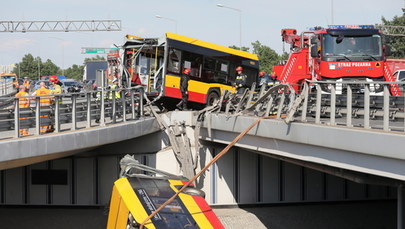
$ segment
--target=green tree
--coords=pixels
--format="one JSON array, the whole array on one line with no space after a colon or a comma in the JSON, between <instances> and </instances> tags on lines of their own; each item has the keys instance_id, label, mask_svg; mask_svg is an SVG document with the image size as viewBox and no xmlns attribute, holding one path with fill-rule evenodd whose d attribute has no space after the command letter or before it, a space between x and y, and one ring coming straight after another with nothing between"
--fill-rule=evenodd
<instances>
[{"instance_id":1,"label":"green tree","mask_svg":"<svg viewBox=\"0 0 405 229\"><path fill-rule=\"evenodd\" d=\"M84 66L82 65L78 65L74 64L75 65L71 65L73 66L69 68L64 71L65 76L68 78L70 78L78 80L82 80L83 78L84 70Z\"/></svg>"},{"instance_id":2,"label":"green tree","mask_svg":"<svg viewBox=\"0 0 405 229\"><path fill-rule=\"evenodd\" d=\"M405 37L402 37L396 36L394 37L390 37L390 43L392 47L392 57L397 58L405 58ZM395 16L391 21L387 20L383 17L382 16L382 21L383 25L394 26L405 26L405 14L401 15L403 16Z\"/></svg>"},{"instance_id":3,"label":"green tree","mask_svg":"<svg viewBox=\"0 0 405 229\"><path fill-rule=\"evenodd\" d=\"M233 45L228 47L230 48L243 51L248 52L249 50L249 48L247 47L242 46L242 48L241 48L237 46Z\"/></svg>"},{"instance_id":4,"label":"green tree","mask_svg":"<svg viewBox=\"0 0 405 229\"><path fill-rule=\"evenodd\" d=\"M46 76L57 75L60 69L57 65L56 65L49 59L48 58L46 62L42 64L41 72L41 76Z\"/></svg>"},{"instance_id":5,"label":"green tree","mask_svg":"<svg viewBox=\"0 0 405 229\"><path fill-rule=\"evenodd\" d=\"M30 79L38 79L41 71L42 65L41 59L39 57L35 58L30 54L26 54L22 59L22 61L18 63L16 63L14 70L13 68L13 73L17 74L19 78L20 77L27 77Z\"/></svg>"},{"instance_id":6,"label":"green tree","mask_svg":"<svg viewBox=\"0 0 405 229\"><path fill-rule=\"evenodd\" d=\"M277 65L280 59L280 57L274 50L267 46L263 45L258 41L255 42L251 43L253 47L253 53L257 55L258 55L259 59L260 67L260 71L263 71L269 73L272 71L272 66Z\"/></svg>"},{"instance_id":7,"label":"green tree","mask_svg":"<svg viewBox=\"0 0 405 229\"><path fill-rule=\"evenodd\" d=\"M97 61L101 61L99 60L105 61L106 59L102 56L96 55L95 57L87 58L84 59L84 64L88 63L86 62Z\"/></svg>"},{"instance_id":8,"label":"green tree","mask_svg":"<svg viewBox=\"0 0 405 229\"><path fill-rule=\"evenodd\" d=\"M17 76L22 78L27 77L32 80L36 80L40 78L40 76L48 76L57 74L59 70L59 67L57 66L49 59L44 63L42 61L40 57L33 57L32 54L27 54L22 58L21 62L15 64L15 66L13 70L13 73L19 75Z\"/></svg>"}]
</instances>

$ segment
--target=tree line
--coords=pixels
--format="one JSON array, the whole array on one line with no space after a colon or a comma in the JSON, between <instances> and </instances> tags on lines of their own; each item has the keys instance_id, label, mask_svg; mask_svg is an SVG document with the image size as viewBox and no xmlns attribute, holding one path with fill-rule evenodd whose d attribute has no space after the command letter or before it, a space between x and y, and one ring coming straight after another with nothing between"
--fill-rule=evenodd
<instances>
[{"instance_id":1,"label":"tree line","mask_svg":"<svg viewBox=\"0 0 405 229\"><path fill-rule=\"evenodd\" d=\"M104 60L106 59L102 56L97 55L97 56L89 58L85 58L83 65L77 65L75 64L70 67L66 69L62 69L56 65L48 58L44 63L40 57L36 57L34 58L32 54L26 54L19 63L16 63L14 68L12 72L18 75L18 77L23 78L27 77L34 80L38 79L42 76L59 75L63 75L69 78L73 79L82 80L83 78L85 63L98 60Z\"/></svg>"}]
</instances>

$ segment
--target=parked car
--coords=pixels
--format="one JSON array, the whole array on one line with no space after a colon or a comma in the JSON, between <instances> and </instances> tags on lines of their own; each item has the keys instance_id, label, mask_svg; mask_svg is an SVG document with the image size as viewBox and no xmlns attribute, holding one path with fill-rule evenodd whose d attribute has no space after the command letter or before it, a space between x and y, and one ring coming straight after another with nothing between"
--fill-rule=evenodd
<instances>
[{"instance_id":1,"label":"parked car","mask_svg":"<svg viewBox=\"0 0 405 229\"><path fill-rule=\"evenodd\" d=\"M61 85L63 92L68 93L74 93L81 92L83 88L83 87L80 82L77 81L72 79L68 79L64 80L61 80L62 86Z\"/></svg>"},{"instance_id":2,"label":"parked car","mask_svg":"<svg viewBox=\"0 0 405 229\"><path fill-rule=\"evenodd\" d=\"M393 74L397 82L398 81L404 81L405 79L405 69L401 69L403 70L398 70Z\"/></svg>"}]
</instances>

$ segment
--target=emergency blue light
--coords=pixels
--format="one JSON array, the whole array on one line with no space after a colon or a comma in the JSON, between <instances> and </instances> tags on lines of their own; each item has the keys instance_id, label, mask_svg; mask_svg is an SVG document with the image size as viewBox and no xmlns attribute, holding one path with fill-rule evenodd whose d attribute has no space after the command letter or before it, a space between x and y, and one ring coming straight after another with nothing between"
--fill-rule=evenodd
<instances>
[{"instance_id":1,"label":"emergency blue light","mask_svg":"<svg viewBox=\"0 0 405 229\"><path fill-rule=\"evenodd\" d=\"M374 29L374 25L328 25L328 28L331 29Z\"/></svg>"}]
</instances>

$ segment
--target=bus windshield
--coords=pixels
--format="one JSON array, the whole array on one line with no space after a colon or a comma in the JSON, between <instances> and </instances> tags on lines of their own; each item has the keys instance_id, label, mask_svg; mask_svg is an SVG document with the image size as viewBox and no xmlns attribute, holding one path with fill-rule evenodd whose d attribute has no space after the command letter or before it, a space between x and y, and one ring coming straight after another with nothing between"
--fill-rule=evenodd
<instances>
[{"instance_id":1,"label":"bus windshield","mask_svg":"<svg viewBox=\"0 0 405 229\"><path fill-rule=\"evenodd\" d=\"M333 36L329 34L323 34L323 42L322 57L334 57L338 56L355 57L382 57L382 45L381 36L376 34L368 36Z\"/></svg>"}]
</instances>

